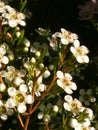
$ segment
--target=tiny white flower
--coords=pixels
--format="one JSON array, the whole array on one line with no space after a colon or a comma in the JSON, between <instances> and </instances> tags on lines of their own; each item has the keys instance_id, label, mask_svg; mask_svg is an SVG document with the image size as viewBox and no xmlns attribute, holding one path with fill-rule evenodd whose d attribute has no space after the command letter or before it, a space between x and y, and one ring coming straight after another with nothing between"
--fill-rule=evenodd
<instances>
[{"instance_id":1,"label":"tiny white flower","mask_svg":"<svg viewBox=\"0 0 98 130\"><path fill-rule=\"evenodd\" d=\"M76 99L71 98L73 97L69 95L66 95L64 99L65 99L65 101L63 105L64 105L64 109L68 111L72 111L71 112L76 114L83 111L84 109L80 101L75 98Z\"/></svg>"},{"instance_id":2,"label":"tiny white flower","mask_svg":"<svg viewBox=\"0 0 98 130\"><path fill-rule=\"evenodd\" d=\"M89 57L87 55L89 52L88 48L85 46L84 45L80 46L80 43L77 41L75 41L74 44L74 46L72 46L71 45L70 50L76 58L76 60L80 63L88 63L89 61Z\"/></svg>"},{"instance_id":3,"label":"tiny white flower","mask_svg":"<svg viewBox=\"0 0 98 130\"><path fill-rule=\"evenodd\" d=\"M77 34L71 32L66 30L63 28L61 28L61 32L57 32L53 35L55 35L55 37L59 37L61 41L62 44L67 45L70 43L71 43L75 42L73 41L79 38L78 37Z\"/></svg>"},{"instance_id":4,"label":"tiny white flower","mask_svg":"<svg viewBox=\"0 0 98 130\"><path fill-rule=\"evenodd\" d=\"M57 71L57 79L58 77L57 82L58 86L59 86L64 89L65 92L69 94L72 94L74 92L71 90L76 90L77 88L76 84L73 82L72 81L72 76L68 73L64 73L64 75L62 71Z\"/></svg>"}]
</instances>

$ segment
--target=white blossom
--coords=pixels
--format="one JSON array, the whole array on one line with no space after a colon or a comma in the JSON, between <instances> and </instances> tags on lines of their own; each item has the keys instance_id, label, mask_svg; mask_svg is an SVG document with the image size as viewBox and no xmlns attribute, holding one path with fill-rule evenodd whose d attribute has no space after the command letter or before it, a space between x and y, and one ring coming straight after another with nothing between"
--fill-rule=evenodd
<instances>
[{"instance_id":1,"label":"white blossom","mask_svg":"<svg viewBox=\"0 0 98 130\"><path fill-rule=\"evenodd\" d=\"M57 71L57 79L58 77L57 82L58 86L59 86L64 89L65 92L69 94L72 94L74 92L71 90L76 90L77 88L76 84L72 81L72 76L68 73L64 73L64 75L62 71Z\"/></svg>"},{"instance_id":2,"label":"white blossom","mask_svg":"<svg viewBox=\"0 0 98 130\"><path fill-rule=\"evenodd\" d=\"M72 46L71 45L70 50L76 58L76 60L80 63L88 63L89 61L89 57L87 55L89 51L87 47L83 45L81 46L80 47L80 42L77 42L77 39L74 43L74 46Z\"/></svg>"}]
</instances>

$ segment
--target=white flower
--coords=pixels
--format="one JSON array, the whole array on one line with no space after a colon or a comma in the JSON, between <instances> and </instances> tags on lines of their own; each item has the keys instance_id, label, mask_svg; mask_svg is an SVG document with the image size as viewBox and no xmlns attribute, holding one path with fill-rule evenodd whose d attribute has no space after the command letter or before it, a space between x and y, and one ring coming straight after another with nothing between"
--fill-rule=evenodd
<instances>
[{"instance_id":1,"label":"white flower","mask_svg":"<svg viewBox=\"0 0 98 130\"><path fill-rule=\"evenodd\" d=\"M7 121L8 116L9 114L9 116L13 114L13 110L8 108L7 107L5 102L4 104L4 102L0 100L0 118L5 121L6 119Z\"/></svg>"},{"instance_id":2,"label":"white flower","mask_svg":"<svg viewBox=\"0 0 98 130\"><path fill-rule=\"evenodd\" d=\"M27 109L26 103L27 104L32 104L34 101L34 97L32 95L28 94L27 95L28 91L26 91L27 89L24 91L24 85L20 87L19 90L17 90L13 87L8 88L8 95L11 97L7 99L9 100L6 101L6 104L7 108L14 108L16 106L19 113L24 113Z\"/></svg>"},{"instance_id":3,"label":"white flower","mask_svg":"<svg viewBox=\"0 0 98 130\"><path fill-rule=\"evenodd\" d=\"M77 34L73 33L71 33L71 32L66 30L63 28L61 28L61 32L57 32L53 35L56 37L59 37L61 39L61 43L65 45L69 45L67 44L72 43L74 42L74 40L78 39L78 38Z\"/></svg>"},{"instance_id":4,"label":"white flower","mask_svg":"<svg viewBox=\"0 0 98 130\"><path fill-rule=\"evenodd\" d=\"M24 14L23 14L19 12L15 12L11 14L10 14L8 18L9 22L9 26L14 27L15 27L19 24L23 26L27 25L26 24L24 20L25 18ZM13 25L13 23L14 23L14 24Z\"/></svg>"},{"instance_id":5,"label":"white flower","mask_svg":"<svg viewBox=\"0 0 98 130\"><path fill-rule=\"evenodd\" d=\"M71 45L70 50L76 58L76 60L80 63L88 63L89 61L89 57L87 55L89 51L87 47L83 45L81 46L80 47L80 42L76 40L74 43L74 46L72 46Z\"/></svg>"},{"instance_id":6,"label":"white flower","mask_svg":"<svg viewBox=\"0 0 98 130\"><path fill-rule=\"evenodd\" d=\"M7 72L5 71L1 71L0 74L3 78L4 77L10 81L12 81L14 78L16 73L16 69L12 66L7 66Z\"/></svg>"},{"instance_id":7,"label":"white flower","mask_svg":"<svg viewBox=\"0 0 98 130\"><path fill-rule=\"evenodd\" d=\"M64 99L65 99L65 101L63 105L64 105L64 109L71 112L75 114L79 114L78 113L83 111L84 109L80 101L75 98L74 101L72 97L73 96L67 95L66 95Z\"/></svg>"},{"instance_id":8,"label":"white flower","mask_svg":"<svg viewBox=\"0 0 98 130\"><path fill-rule=\"evenodd\" d=\"M90 126L91 124L89 119L85 119L85 121L81 123L76 120L78 119L72 118L70 121L70 125L73 129L74 127L74 130L95 130L95 128Z\"/></svg>"},{"instance_id":9,"label":"white flower","mask_svg":"<svg viewBox=\"0 0 98 130\"><path fill-rule=\"evenodd\" d=\"M72 94L74 92L71 90L76 90L77 88L76 84L73 82L72 81L72 76L68 73L63 74L63 72L61 71L57 71L57 79L58 77L57 82L58 86L59 86L64 89L65 92L69 94Z\"/></svg>"},{"instance_id":10,"label":"white flower","mask_svg":"<svg viewBox=\"0 0 98 130\"><path fill-rule=\"evenodd\" d=\"M50 46L54 49L52 50L57 50L58 42L56 38L55 39L54 35L52 35L52 39L48 38Z\"/></svg>"},{"instance_id":11,"label":"white flower","mask_svg":"<svg viewBox=\"0 0 98 130\"><path fill-rule=\"evenodd\" d=\"M42 83L42 76L40 76L37 80L35 86L34 85L35 91L35 95L37 96L41 96L41 92L44 92L46 89L46 85Z\"/></svg>"}]
</instances>

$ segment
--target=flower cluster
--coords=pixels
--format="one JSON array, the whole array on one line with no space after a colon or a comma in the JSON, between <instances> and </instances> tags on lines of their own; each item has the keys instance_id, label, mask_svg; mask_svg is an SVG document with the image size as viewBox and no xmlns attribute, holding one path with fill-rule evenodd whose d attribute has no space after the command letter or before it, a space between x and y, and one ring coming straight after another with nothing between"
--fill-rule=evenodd
<instances>
[{"instance_id":1,"label":"flower cluster","mask_svg":"<svg viewBox=\"0 0 98 130\"><path fill-rule=\"evenodd\" d=\"M0 1L0 15L1 19L0 30L0 118L3 120L7 120L8 116L12 116L16 115L20 122L22 129L27 130L30 120L36 119L39 123L37 125L39 124L40 130L48 129L56 129L58 126L58 129L73 129L78 130L76 129L84 130L82 129L91 130L95 130L92 124L94 117L93 112L89 107L83 106L82 102L85 100L80 96L79 100L72 97L74 93L78 88L74 80L74 72L77 71L77 67L84 66L84 64L89 63L89 56L88 58L89 49L85 46L80 44L77 34L71 32L63 28L62 27L60 32L56 32L53 34L51 34L51 30L40 28L34 31L37 35L37 39L30 40L26 38L24 30L20 28L20 25L25 26L26 24L25 19L25 15L21 12L16 11L15 9L4 3ZM84 91L80 89L80 94L84 96ZM88 105L88 101L84 104ZM56 125L55 120L57 123Z\"/></svg>"}]
</instances>

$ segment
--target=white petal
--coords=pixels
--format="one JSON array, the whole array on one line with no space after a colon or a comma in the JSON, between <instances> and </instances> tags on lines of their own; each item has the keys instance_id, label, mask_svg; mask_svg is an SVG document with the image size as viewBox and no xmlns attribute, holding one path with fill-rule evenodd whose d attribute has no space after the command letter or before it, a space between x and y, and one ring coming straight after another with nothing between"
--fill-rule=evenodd
<instances>
[{"instance_id":1,"label":"white petal","mask_svg":"<svg viewBox=\"0 0 98 130\"><path fill-rule=\"evenodd\" d=\"M64 75L62 71L57 71L57 77L61 79L62 78L64 78Z\"/></svg>"},{"instance_id":2,"label":"white petal","mask_svg":"<svg viewBox=\"0 0 98 130\"><path fill-rule=\"evenodd\" d=\"M13 87L9 87L11 88L7 88L9 89L7 90L9 95L12 96L14 96L16 92L16 89Z\"/></svg>"},{"instance_id":3,"label":"white petal","mask_svg":"<svg viewBox=\"0 0 98 130\"><path fill-rule=\"evenodd\" d=\"M69 104L68 103L64 103L63 105L65 110L70 111L71 110Z\"/></svg>"},{"instance_id":4,"label":"white petal","mask_svg":"<svg viewBox=\"0 0 98 130\"><path fill-rule=\"evenodd\" d=\"M70 79L68 80L72 80L72 76L68 73L65 73L65 78Z\"/></svg>"},{"instance_id":5,"label":"white petal","mask_svg":"<svg viewBox=\"0 0 98 130\"><path fill-rule=\"evenodd\" d=\"M78 121L75 119L71 119L70 122L71 127L73 127L73 128L77 126L78 125Z\"/></svg>"},{"instance_id":6,"label":"white petal","mask_svg":"<svg viewBox=\"0 0 98 130\"><path fill-rule=\"evenodd\" d=\"M27 90L27 85L26 84L22 84L19 86L19 90L22 92L25 92L26 94Z\"/></svg>"},{"instance_id":7,"label":"white petal","mask_svg":"<svg viewBox=\"0 0 98 130\"><path fill-rule=\"evenodd\" d=\"M12 28L17 26L17 24L15 20L9 20L9 26L12 27Z\"/></svg>"},{"instance_id":8,"label":"white petal","mask_svg":"<svg viewBox=\"0 0 98 130\"><path fill-rule=\"evenodd\" d=\"M6 107L10 108L14 108L15 107L15 103L13 99L9 98L11 99L8 99L6 103Z\"/></svg>"},{"instance_id":9,"label":"white petal","mask_svg":"<svg viewBox=\"0 0 98 130\"><path fill-rule=\"evenodd\" d=\"M3 56L1 60L3 62L1 63L8 64L9 60L8 57L4 56Z\"/></svg>"},{"instance_id":10,"label":"white petal","mask_svg":"<svg viewBox=\"0 0 98 130\"><path fill-rule=\"evenodd\" d=\"M76 50L72 45L70 48L70 51L74 54L76 54Z\"/></svg>"},{"instance_id":11,"label":"white petal","mask_svg":"<svg viewBox=\"0 0 98 130\"><path fill-rule=\"evenodd\" d=\"M22 26L26 26L26 22L22 20L18 23Z\"/></svg>"},{"instance_id":12,"label":"white petal","mask_svg":"<svg viewBox=\"0 0 98 130\"><path fill-rule=\"evenodd\" d=\"M17 109L19 113L23 113L26 112L26 108L27 110L26 105L22 104L19 104L17 107Z\"/></svg>"},{"instance_id":13,"label":"white petal","mask_svg":"<svg viewBox=\"0 0 98 130\"><path fill-rule=\"evenodd\" d=\"M67 101L69 103L73 101L73 100L72 96L68 95L67 94L64 98L66 102Z\"/></svg>"},{"instance_id":14,"label":"white petal","mask_svg":"<svg viewBox=\"0 0 98 130\"><path fill-rule=\"evenodd\" d=\"M72 87L72 90L76 90L77 88L76 84L75 84L73 81L71 87L72 85L71 89Z\"/></svg>"},{"instance_id":15,"label":"white petal","mask_svg":"<svg viewBox=\"0 0 98 130\"><path fill-rule=\"evenodd\" d=\"M74 47L77 48L80 46L80 41L79 40L75 40L74 43Z\"/></svg>"},{"instance_id":16,"label":"white petal","mask_svg":"<svg viewBox=\"0 0 98 130\"><path fill-rule=\"evenodd\" d=\"M26 98L26 103L31 104L34 102L34 97L31 95L27 95Z\"/></svg>"},{"instance_id":17,"label":"white petal","mask_svg":"<svg viewBox=\"0 0 98 130\"><path fill-rule=\"evenodd\" d=\"M89 63L89 57L85 55L84 57L84 61L85 63Z\"/></svg>"},{"instance_id":18,"label":"white petal","mask_svg":"<svg viewBox=\"0 0 98 130\"><path fill-rule=\"evenodd\" d=\"M67 39L63 38L61 38L61 43L65 45L69 45L67 44L69 43Z\"/></svg>"},{"instance_id":19,"label":"white petal","mask_svg":"<svg viewBox=\"0 0 98 130\"><path fill-rule=\"evenodd\" d=\"M83 56L76 56L76 58L79 63L83 63L84 61L85 60L81 57Z\"/></svg>"},{"instance_id":20,"label":"white petal","mask_svg":"<svg viewBox=\"0 0 98 130\"><path fill-rule=\"evenodd\" d=\"M67 94L72 94L74 92L68 87L67 87L64 89Z\"/></svg>"},{"instance_id":21,"label":"white petal","mask_svg":"<svg viewBox=\"0 0 98 130\"><path fill-rule=\"evenodd\" d=\"M64 90L62 82L58 79L57 81L57 85L63 88Z\"/></svg>"},{"instance_id":22,"label":"white petal","mask_svg":"<svg viewBox=\"0 0 98 130\"><path fill-rule=\"evenodd\" d=\"M1 119L4 121L6 121L8 118L8 116L6 115L1 115Z\"/></svg>"}]
</instances>

